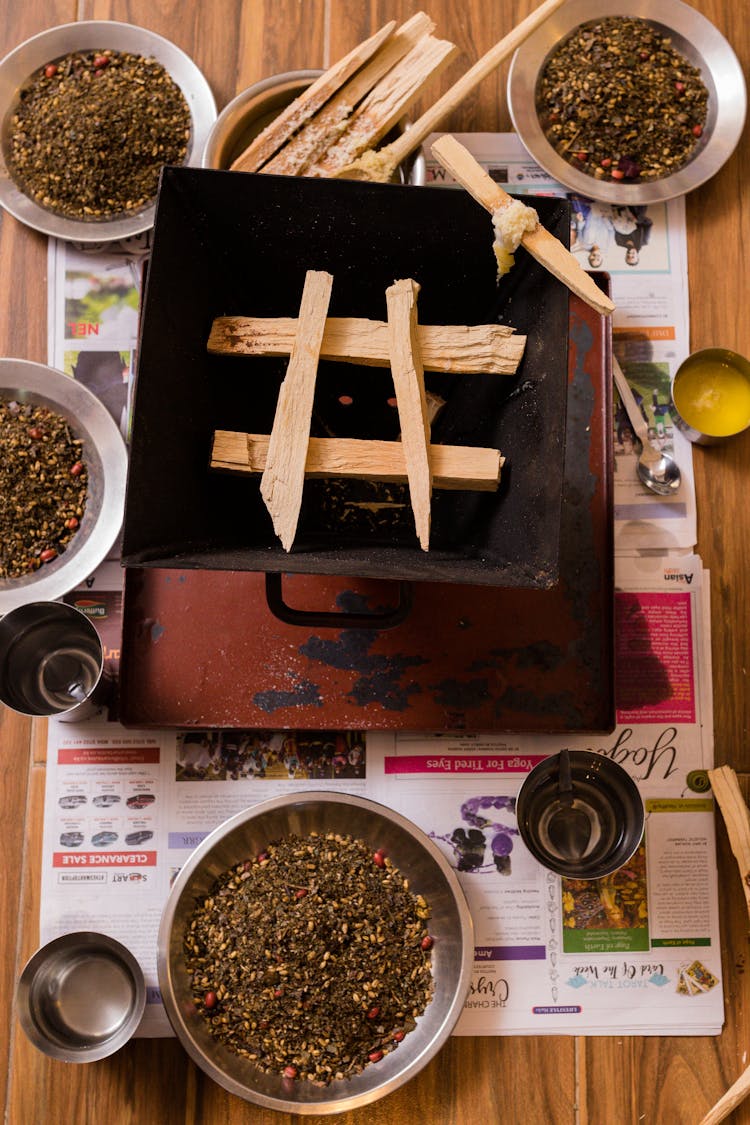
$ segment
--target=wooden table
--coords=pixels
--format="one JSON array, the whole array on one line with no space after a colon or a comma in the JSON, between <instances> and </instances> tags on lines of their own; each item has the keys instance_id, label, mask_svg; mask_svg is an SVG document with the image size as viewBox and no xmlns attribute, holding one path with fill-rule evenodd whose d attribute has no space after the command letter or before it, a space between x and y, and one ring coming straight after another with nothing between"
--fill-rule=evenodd
<instances>
[{"instance_id":1,"label":"wooden table","mask_svg":"<svg viewBox=\"0 0 750 1125\"><path fill-rule=\"evenodd\" d=\"M493 1125L497 1122L695 1125L750 1061L750 973L745 972L748 955L748 920L736 867L721 822L718 827L723 974L727 1020L720 1037L539 1037L455 1039L406 1087L373 1106L338 1119L349 1123L425 1122L434 1125ZM175 1040L137 1040L109 1060L83 1066L56 1063L34 1050L18 1026L13 1009L13 989L22 964L37 946L45 745L45 729L6 711L0 713L0 802L4 860L0 877L0 995L5 1016L0 1032L2 1102L10 1125L157 1125L247 1122L272 1124L290 1118L251 1106L225 1093L193 1066ZM221 109L237 92L265 76L282 71L327 66L392 17L402 21L420 6L413 0L26 0L0 0L0 54L45 28L79 19L114 19L141 25L173 40L201 66ZM750 431L731 444L695 450L699 552L712 574L712 626L716 762L732 764L750 791L750 575ZM746 306L750 283L750 162L745 134L736 152L714 179L687 198L692 348L721 344L750 356L750 319ZM46 362L46 240L4 214L0 220L0 354ZM437 23L438 34L457 43L461 53L435 85L432 94L441 92L534 7L532 0L426 0L424 7ZM444 125L456 131L505 131L511 128L504 97L507 64L485 82ZM692 0L732 43L746 72L750 66L750 29L744 4L731 0ZM750 1101L731 1120L750 1123Z\"/></svg>"}]
</instances>

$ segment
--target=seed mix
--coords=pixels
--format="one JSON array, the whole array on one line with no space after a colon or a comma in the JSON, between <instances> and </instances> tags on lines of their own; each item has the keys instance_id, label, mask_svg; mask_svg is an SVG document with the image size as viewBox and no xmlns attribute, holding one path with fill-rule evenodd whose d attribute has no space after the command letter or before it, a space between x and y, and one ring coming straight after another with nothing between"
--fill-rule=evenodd
<instances>
[{"instance_id":1,"label":"seed mix","mask_svg":"<svg viewBox=\"0 0 750 1125\"><path fill-rule=\"evenodd\" d=\"M326 1086L333 1080L354 1076L392 1051L415 1026L433 993L430 951L434 942L426 924L431 910L423 897L411 892L407 881L382 850L374 852L364 841L334 833L289 836L221 875L205 898L197 903L184 937L184 954L196 1005L214 1037L264 1070Z\"/></svg>"}]
</instances>

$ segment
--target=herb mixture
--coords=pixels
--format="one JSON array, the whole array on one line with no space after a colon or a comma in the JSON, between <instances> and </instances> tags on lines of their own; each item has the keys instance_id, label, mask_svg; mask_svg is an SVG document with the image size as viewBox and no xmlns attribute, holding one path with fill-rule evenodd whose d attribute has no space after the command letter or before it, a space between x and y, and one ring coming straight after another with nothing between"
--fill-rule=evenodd
<instances>
[{"instance_id":1,"label":"herb mixture","mask_svg":"<svg viewBox=\"0 0 750 1125\"><path fill-rule=\"evenodd\" d=\"M69 54L39 69L21 91L19 102L11 118L8 161L11 174L24 192L44 207L71 218L99 219L134 210L150 202L156 195L160 170L164 164L181 164L185 159L190 132L190 110L180 89L157 60L126 52L89 50Z\"/></svg>"},{"instance_id":2,"label":"herb mixture","mask_svg":"<svg viewBox=\"0 0 750 1125\"><path fill-rule=\"evenodd\" d=\"M431 954L433 940L426 926L430 908L422 897L409 891L408 882L382 851L373 852L366 843L348 836L313 833L303 838L291 835L221 875L207 897L197 904L184 938L185 963L191 978L195 1004L215 1037L233 1051L255 1062L263 1070L324 1085L357 1074L398 1047L432 997Z\"/></svg>"},{"instance_id":3,"label":"herb mixture","mask_svg":"<svg viewBox=\"0 0 750 1125\"><path fill-rule=\"evenodd\" d=\"M66 420L46 407L0 399L0 578L18 578L34 571L63 552L76 532L84 513L88 481L87 469L82 457L82 441L73 436Z\"/></svg>"},{"instance_id":4,"label":"herb mixture","mask_svg":"<svg viewBox=\"0 0 750 1125\"><path fill-rule=\"evenodd\" d=\"M708 93L699 70L672 47L671 41L645 20L627 17L610 17L582 26L552 53L542 72L537 91L537 111L548 141L572 166L600 180L639 182L661 178L674 173L689 161L699 143L706 124Z\"/></svg>"}]
</instances>

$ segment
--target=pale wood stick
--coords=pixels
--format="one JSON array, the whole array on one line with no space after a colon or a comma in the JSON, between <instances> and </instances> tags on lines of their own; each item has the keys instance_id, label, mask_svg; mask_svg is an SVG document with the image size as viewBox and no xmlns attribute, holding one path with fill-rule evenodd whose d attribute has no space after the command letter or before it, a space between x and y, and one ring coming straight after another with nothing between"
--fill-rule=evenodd
<instances>
[{"instance_id":1,"label":"pale wood stick","mask_svg":"<svg viewBox=\"0 0 750 1125\"><path fill-rule=\"evenodd\" d=\"M422 364L417 333L417 297L420 286L412 279L400 279L386 289L391 365L401 431L401 441L404 448L410 497L418 539L423 550L429 549L431 511L432 475L429 458L430 430Z\"/></svg>"},{"instance_id":2,"label":"pale wood stick","mask_svg":"<svg viewBox=\"0 0 750 1125\"><path fill-rule=\"evenodd\" d=\"M428 371L497 374L515 374L523 354L527 338L504 325L491 324L474 326L418 325L417 332L424 369ZM216 318L212 325L207 347L210 354L242 356L281 356L290 354L297 329L297 319L230 316ZM326 323L320 354L322 359L350 362L361 366L389 366L388 327L386 322L355 318L328 317Z\"/></svg>"},{"instance_id":3,"label":"pale wood stick","mask_svg":"<svg viewBox=\"0 0 750 1125\"><path fill-rule=\"evenodd\" d=\"M523 235L521 245L550 272L600 314L607 315L614 311L615 305L599 288L590 276L583 270L574 256L550 233L539 223L534 230ZM512 203L512 197L489 176L468 150L450 135L444 135L432 144L432 153L463 187L484 207L492 214Z\"/></svg>"},{"instance_id":4,"label":"pale wood stick","mask_svg":"<svg viewBox=\"0 0 750 1125\"><path fill-rule=\"evenodd\" d=\"M700 1125L717 1125L727 1117L747 1096L750 1091L750 1067L748 1067L713 1107L701 1120Z\"/></svg>"},{"instance_id":5,"label":"pale wood stick","mask_svg":"<svg viewBox=\"0 0 750 1125\"><path fill-rule=\"evenodd\" d=\"M404 133L393 142L376 153L364 154L361 167L355 162L351 170L345 168L338 174L344 177L384 180L389 180L394 169L414 151L463 100L476 86L514 52L521 43L561 6L564 0L546 0L484 55ZM371 156L377 158L372 160L366 159Z\"/></svg>"},{"instance_id":6,"label":"pale wood stick","mask_svg":"<svg viewBox=\"0 0 750 1125\"><path fill-rule=\"evenodd\" d=\"M304 475L311 478L334 477L374 480L390 483L407 483L407 472L402 442L340 438L318 438L310 437ZM434 488L450 490L497 491L504 459L497 449L432 444L429 452ZM210 467L216 470L253 474L262 473L265 466L269 435L239 433L230 431L216 430L214 436Z\"/></svg>"},{"instance_id":7,"label":"pale wood stick","mask_svg":"<svg viewBox=\"0 0 750 1125\"><path fill-rule=\"evenodd\" d=\"M348 79L357 70L373 56L378 49L391 35L398 23L394 20L389 22L375 34L360 44L326 71L270 123L247 147L231 165L231 170L254 172L282 146L303 122L309 119Z\"/></svg>"},{"instance_id":8,"label":"pale wood stick","mask_svg":"<svg viewBox=\"0 0 750 1125\"><path fill-rule=\"evenodd\" d=\"M290 551L295 536L303 492L310 426L320 349L333 281L332 275L321 271L307 271L299 314L297 334L284 381L280 388L260 490L273 521L274 528L285 550Z\"/></svg>"},{"instance_id":9,"label":"pale wood stick","mask_svg":"<svg viewBox=\"0 0 750 1125\"><path fill-rule=\"evenodd\" d=\"M302 175L307 166L322 156L338 139L345 130L351 115L362 100L419 40L433 31L436 24L423 12L418 12L399 27L376 53L371 61L354 75L260 170L264 173L291 175Z\"/></svg>"},{"instance_id":10,"label":"pale wood stick","mask_svg":"<svg viewBox=\"0 0 750 1125\"><path fill-rule=\"evenodd\" d=\"M436 76L456 54L457 49L453 43L426 36L394 67L364 100L353 115L339 141L325 152L321 159L308 167L306 175L322 177L329 176L343 168L367 149L375 145L400 119L411 104L421 93L426 82Z\"/></svg>"},{"instance_id":11,"label":"pale wood stick","mask_svg":"<svg viewBox=\"0 0 750 1125\"><path fill-rule=\"evenodd\" d=\"M750 915L750 812L743 797L735 771L730 766L721 766L707 771L714 797L721 810L731 849L736 859L747 909ZM750 1094L750 1067L748 1067L705 1116L701 1120L700 1125L718 1125Z\"/></svg>"},{"instance_id":12,"label":"pale wood stick","mask_svg":"<svg viewBox=\"0 0 750 1125\"><path fill-rule=\"evenodd\" d=\"M731 848L737 862L748 913L750 914L750 814L741 792L735 771L728 766L707 770L714 796L721 810L726 827Z\"/></svg>"}]
</instances>

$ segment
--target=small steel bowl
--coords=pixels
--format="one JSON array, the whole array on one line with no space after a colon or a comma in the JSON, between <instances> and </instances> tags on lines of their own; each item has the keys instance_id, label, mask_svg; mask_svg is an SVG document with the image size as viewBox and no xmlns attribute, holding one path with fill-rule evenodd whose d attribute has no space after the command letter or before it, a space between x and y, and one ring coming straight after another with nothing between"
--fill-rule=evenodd
<instances>
[{"instance_id":1,"label":"small steel bowl","mask_svg":"<svg viewBox=\"0 0 750 1125\"><path fill-rule=\"evenodd\" d=\"M83 441L83 456L88 472L88 493L84 516L67 549L56 558L31 574L16 578L0 578L0 615L29 602L56 600L73 589L88 577L107 556L117 537L123 518L127 461L125 444L114 420L98 398L82 383L50 367L24 360L0 358L0 399L45 406L68 420L72 433Z\"/></svg>"},{"instance_id":2,"label":"small steel bowl","mask_svg":"<svg viewBox=\"0 0 750 1125\"><path fill-rule=\"evenodd\" d=\"M744 124L747 98L744 74L732 47L713 24L697 10L679 0L662 0L657 6L650 0L569 0L520 45L512 58L507 87L509 109L514 128L533 159L561 184L582 197L624 205L648 204L672 198L693 190L714 175L730 157L739 140ZM708 115L703 134L690 161L674 173L661 179L630 183L599 180L571 166L547 140L536 109L537 85L549 55L581 25L616 16L640 17L670 38L675 49L700 70L709 95Z\"/></svg>"},{"instance_id":3,"label":"small steel bowl","mask_svg":"<svg viewBox=\"0 0 750 1125\"><path fill-rule=\"evenodd\" d=\"M321 75L321 70L300 70L271 76L259 81L238 94L220 113L207 138L202 157L202 168L227 170L257 135L284 109ZM426 176L426 164L421 148L397 169L400 183L424 185ZM407 121L402 121L398 129L408 128Z\"/></svg>"},{"instance_id":4,"label":"small steel bowl","mask_svg":"<svg viewBox=\"0 0 750 1125\"><path fill-rule=\"evenodd\" d=\"M216 117L216 107L213 95L202 73L186 54L168 40L146 29L117 21L81 21L48 29L25 41L0 61L0 205L22 223L45 234L87 245L129 238L149 230L153 226L156 200L139 210L108 218L86 220L63 216L43 207L24 193L11 176L7 161L11 117L18 100L19 90L39 67L73 51L92 49L112 49L154 58L163 65L186 99L192 119L192 134L185 164L198 165L206 137Z\"/></svg>"},{"instance_id":5,"label":"small steel bowl","mask_svg":"<svg viewBox=\"0 0 750 1125\"><path fill-rule=\"evenodd\" d=\"M213 1079L228 1091L260 1106L298 1115L339 1113L369 1104L403 1085L431 1060L448 1038L462 1010L469 986L473 965L473 928L470 913L456 874L435 844L407 819L373 801L342 793L306 792L271 799L234 816L208 835L185 863L172 888L163 913L158 937L158 976L164 1006L174 1030L190 1057ZM184 964L182 939L197 901L206 895L218 876L235 865L261 852L270 842L295 834L299 836L330 831L364 840L376 850L381 847L409 881L412 892L422 894L431 908L430 933L434 938L432 957L434 996L415 1027L393 1051L352 1078L335 1081L325 1088L264 1073L248 1060L230 1051L213 1037L194 1003L190 980Z\"/></svg>"},{"instance_id":6,"label":"small steel bowl","mask_svg":"<svg viewBox=\"0 0 750 1125\"><path fill-rule=\"evenodd\" d=\"M146 990L141 968L128 949L107 935L85 931L65 935L55 939L37 951L26 964L18 981L16 999L21 1025L33 1044L47 1056L69 1062L90 1062L105 1058L121 1048L132 1036L139 1024L145 1008Z\"/></svg>"}]
</instances>

